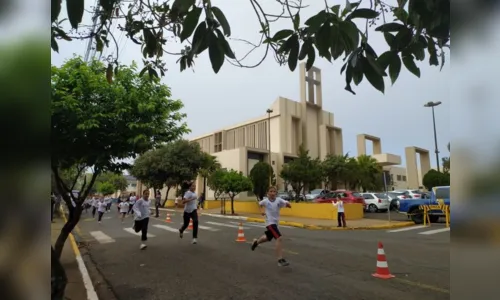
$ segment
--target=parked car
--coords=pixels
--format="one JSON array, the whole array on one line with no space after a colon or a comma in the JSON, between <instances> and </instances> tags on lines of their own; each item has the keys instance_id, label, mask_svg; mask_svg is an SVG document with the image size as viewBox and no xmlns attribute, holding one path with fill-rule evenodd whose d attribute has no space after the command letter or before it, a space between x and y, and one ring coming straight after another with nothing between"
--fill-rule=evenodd
<instances>
[{"instance_id":1,"label":"parked car","mask_svg":"<svg viewBox=\"0 0 500 300\"><path fill-rule=\"evenodd\" d=\"M411 197L407 191L403 192L398 192L392 191L387 193L389 197L391 202L390 207L391 210L397 210L397 208L399 204L399 200L406 199L411 199Z\"/></svg>"},{"instance_id":2,"label":"parked car","mask_svg":"<svg viewBox=\"0 0 500 300\"><path fill-rule=\"evenodd\" d=\"M325 189L315 189L309 192L309 193L305 195L307 201L308 200L312 200L318 197L319 196L323 196L327 194L328 194L329 191Z\"/></svg>"},{"instance_id":3,"label":"parked car","mask_svg":"<svg viewBox=\"0 0 500 300\"><path fill-rule=\"evenodd\" d=\"M345 203L357 203L362 204L364 209L366 209L366 205L364 199L361 194L357 192L349 191L341 190L343 191L337 191L329 192L325 195L317 196L314 200L315 203L331 203L332 201L336 201L338 196L340 195L341 200Z\"/></svg>"},{"instance_id":4,"label":"parked car","mask_svg":"<svg viewBox=\"0 0 500 300\"><path fill-rule=\"evenodd\" d=\"M278 197L279 197L287 201L290 201L291 200L291 196L288 192L282 191L278 191L277 196Z\"/></svg>"},{"instance_id":5,"label":"parked car","mask_svg":"<svg viewBox=\"0 0 500 300\"><path fill-rule=\"evenodd\" d=\"M450 205L450 186L439 186L433 188L430 193L430 199L412 199L400 200L400 205L398 208L399 212L403 214L407 214L410 219L416 224L423 224L423 212L420 208L421 205L432 205L443 204ZM438 221L439 217L444 216L444 212L440 210L433 210L429 212L429 216L430 222L434 223Z\"/></svg>"},{"instance_id":6,"label":"parked car","mask_svg":"<svg viewBox=\"0 0 500 300\"><path fill-rule=\"evenodd\" d=\"M402 192L410 196L410 198L415 199L421 199L422 197L423 192L422 192L418 190L413 190L407 189L409 190L396 190L392 192Z\"/></svg>"},{"instance_id":7,"label":"parked car","mask_svg":"<svg viewBox=\"0 0 500 300\"><path fill-rule=\"evenodd\" d=\"M361 193L361 195L364 199L366 206L366 210L373 213L382 211L386 211L390 208L390 204L391 202L389 198L386 194L382 193Z\"/></svg>"}]
</instances>

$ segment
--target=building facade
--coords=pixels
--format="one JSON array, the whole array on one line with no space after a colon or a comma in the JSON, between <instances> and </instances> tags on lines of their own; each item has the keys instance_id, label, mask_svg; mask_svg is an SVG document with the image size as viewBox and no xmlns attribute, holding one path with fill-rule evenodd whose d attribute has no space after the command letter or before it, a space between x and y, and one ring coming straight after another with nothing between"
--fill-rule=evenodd
<instances>
[{"instance_id":1,"label":"building facade","mask_svg":"<svg viewBox=\"0 0 500 300\"><path fill-rule=\"evenodd\" d=\"M265 161L270 163L274 171L278 175L283 165L297 156L300 144L308 150L311 157L323 159L330 154L344 155L342 129L335 122L334 114L322 109L322 85L320 69L313 67L307 72L303 63L299 67L300 79L300 102L282 97L278 97L266 112L262 116L191 139L199 144L202 150L216 157L224 168L236 170L248 175L253 166L260 161ZM382 144L380 138L367 134L361 134L357 136L358 142L358 155L366 154L366 139L373 142L373 156L385 170L397 170L393 177L401 179L399 186L405 186L405 181L419 176L408 176L405 169L401 167L393 168L401 163L401 156L382 152ZM197 178L198 191L203 190L203 178ZM277 183L279 190L284 188L283 181L277 175ZM214 199L214 193L207 188L206 199ZM248 198L247 193L241 193L238 198ZM138 182L138 192L143 190L142 185ZM175 191L171 191L169 198L174 198ZM419 186L417 181L415 188Z\"/></svg>"}]
</instances>

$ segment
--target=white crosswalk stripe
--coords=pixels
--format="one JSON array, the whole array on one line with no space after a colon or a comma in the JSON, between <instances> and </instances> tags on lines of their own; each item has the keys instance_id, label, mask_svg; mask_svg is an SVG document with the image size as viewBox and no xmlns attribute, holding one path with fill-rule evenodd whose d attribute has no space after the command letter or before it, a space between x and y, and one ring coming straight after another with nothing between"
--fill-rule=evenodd
<instances>
[{"instance_id":1,"label":"white crosswalk stripe","mask_svg":"<svg viewBox=\"0 0 500 300\"><path fill-rule=\"evenodd\" d=\"M239 228L239 225L235 225L223 223L214 222L210 221L206 221L208 222L204 222L207 224L219 226L226 227L235 228ZM243 227L243 229L250 229L247 227Z\"/></svg>"},{"instance_id":2,"label":"white crosswalk stripe","mask_svg":"<svg viewBox=\"0 0 500 300\"><path fill-rule=\"evenodd\" d=\"M179 233L179 229L175 228L165 225L153 225L153 227L159 228L170 232Z\"/></svg>"},{"instance_id":3,"label":"white crosswalk stripe","mask_svg":"<svg viewBox=\"0 0 500 300\"><path fill-rule=\"evenodd\" d=\"M444 228L432 230L421 232L418 234L425 235L430 235L439 233L444 232L449 232L450 230L449 226L448 228Z\"/></svg>"},{"instance_id":4,"label":"white crosswalk stripe","mask_svg":"<svg viewBox=\"0 0 500 300\"><path fill-rule=\"evenodd\" d=\"M422 225L420 226L416 226L408 227L392 230L386 231L391 233L398 232L407 231L419 229L426 228L427 226Z\"/></svg>"},{"instance_id":5,"label":"white crosswalk stripe","mask_svg":"<svg viewBox=\"0 0 500 300\"><path fill-rule=\"evenodd\" d=\"M211 227L200 225L198 227L203 230L205 230L215 232L219 231L219 229L216 229Z\"/></svg>"},{"instance_id":6,"label":"white crosswalk stripe","mask_svg":"<svg viewBox=\"0 0 500 300\"><path fill-rule=\"evenodd\" d=\"M129 227L125 228L122 228L126 231L132 234L139 236L141 235L141 232L135 232L135 230L131 228L127 228ZM152 238L156 236L155 235L148 233L147 236L148 238Z\"/></svg>"},{"instance_id":7,"label":"white crosswalk stripe","mask_svg":"<svg viewBox=\"0 0 500 300\"><path fill-rule=\"evenodd\" d=\"M94 238L100 243L102 244L111 243L115 242L115 240L104 233L105 232L99 231L91 231L90 234Z\"/></svg>"}]
</instances>

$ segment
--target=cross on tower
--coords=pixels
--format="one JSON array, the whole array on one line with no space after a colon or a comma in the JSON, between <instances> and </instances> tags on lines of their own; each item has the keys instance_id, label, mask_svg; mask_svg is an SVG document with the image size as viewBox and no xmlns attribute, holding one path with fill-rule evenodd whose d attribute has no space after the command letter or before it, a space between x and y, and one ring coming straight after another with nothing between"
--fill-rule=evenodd
<instances>
[{"instance_id":1,"label":"cross on tower","mask_svg":"<svg viewBox=\"0 0 500 300\"><path fill-rule=\"evenodd\" d=\"M301 98L301 102L306 102L317 105L318 107L322 107L322 98L321 75L321 70L313 66L309 71L306 71L306 64L301 62L300 67L300 82Z\"/></svg>"}]
</instances>

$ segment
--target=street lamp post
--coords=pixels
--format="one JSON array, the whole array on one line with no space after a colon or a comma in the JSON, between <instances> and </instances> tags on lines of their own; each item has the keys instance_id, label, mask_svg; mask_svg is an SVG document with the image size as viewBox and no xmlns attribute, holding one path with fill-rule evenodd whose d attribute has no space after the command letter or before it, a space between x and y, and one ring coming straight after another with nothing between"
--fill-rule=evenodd
<instances>
[{"instance_id":1,"label":"street lamp post","mask_svg":"<svg viewBox=\"0 0 500 300\"><path fill-rule=\"evenodd\" d=\"M271 128L270 123L271 117L271 113L274 111L271 109L267 109L268 119L268 159L268 163L272 171L271 156L271 136L270 132ZM272 172L270 172L269 177L269 185L273 184L272 183Z\"/></svg>"},{"instance_id":2,"label":"street lamp post","mask_svg":"<svg viewBox=\"0 0 500 300\"><path fill-rule=\"evenodd\" d=\"M434 107L438 106L439 105L443 103L439 101L438 102L434 102L430 101L423 106L425 107L429 107L432 109L433 127L434 133L435 151L437 167L438 172L440 172L440 168L439 155L437 140L436 126L435 117Z\"/></svg>"}]
</instances>

